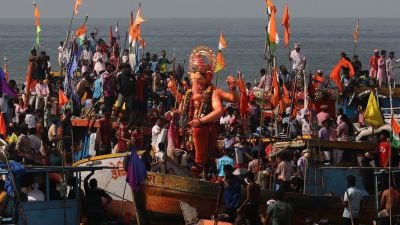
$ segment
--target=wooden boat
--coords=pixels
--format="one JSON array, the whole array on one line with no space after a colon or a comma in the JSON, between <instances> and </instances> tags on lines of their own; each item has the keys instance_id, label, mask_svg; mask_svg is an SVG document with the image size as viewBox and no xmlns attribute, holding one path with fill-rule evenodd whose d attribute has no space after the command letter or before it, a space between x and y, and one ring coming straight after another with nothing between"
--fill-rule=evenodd
<instances>
[{"instance_id":1,"label":"wooden boat","mask_svg":"<svg viewBox=\"0 0 400 225\"><path fill-rule=\"evenodd\" d=\"M192 178L183 170L169 162L167 166L171 174L164 174L149 172L145 185L144 191L146 206L151 222L160 221L167 223L179 224L183 222L182 212L180 206L180 202L183 201L196 208L200 218L210 218L214 213L216 206L216 201L219 190L218 184ZM327 219L331 224L340 223L343 210L343 205L340 197L344 191L345 176L349 172L345 169L333 174L331 169L323 173L325 177L325 181L310 179L309 183L313 183L314 190L310 187L309 192L315 192L315 194L287 193L286 200L291 203L295 209L295 215L294 224L304 224L305 219L310 216L319 219ZM98 186L104 189L112 195L113 199L107 210L114 215L129 215L134 216L135 214L131 191L125 180L126 173L123 168L123 158L129 154L126 153L122 154L115 154L93 157L86 160L79 161L73 166L81 167L98 165L99 166L115 166L120 168L118 169L98 172L93 175L98 181ZM375 215L374 200L374 196L367 196L363 204L363 216L361 220L362 223L370 223ZM274 191L263 189L260 201L260 213L265 214L265 202L274 197ZM324 186L324 182L331 184L334 181L342 181L338 191L332 190L328 187L318 190L314 187L319 187ZM359 169L350 172L360 178ZM329 192L333 193L333 195L325 195Z\"/></svg>"},{"instance_id":2,"label":"wooden boat","mask_svg":"<svg viewBox=\"0 0 400 225\"><path fill-rule=\"evenodd\" d=\"M344 150L356 150L354 149L365 151L375 150L377 148L378 144L379 143L373 142L366 142L344 141L331 141L315 139L304 139L302 140L278 141L273 144L274 147L278 149L282 149L297 148L301 149L304 148L334 148Z\"/></svg>"}]
</instances>

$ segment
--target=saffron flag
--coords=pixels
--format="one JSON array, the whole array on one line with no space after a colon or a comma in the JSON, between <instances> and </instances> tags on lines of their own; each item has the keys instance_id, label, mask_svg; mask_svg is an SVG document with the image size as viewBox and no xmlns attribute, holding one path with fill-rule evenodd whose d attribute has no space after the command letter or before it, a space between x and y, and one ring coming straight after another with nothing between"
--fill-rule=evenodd
<instances>
[{"instance_id":1,"label":"saffron flag","mask_svg":"<svg viewBox=\"0 0 400 225\"><path fill-rule=\"evenodd\" d=\"M219 44L218 49L221 50L225 48L227 48L227 43L225 39L222 31L221 31L219 40Z\"/></svg>"},{"instance_id":2,"label":"saffron flag","mask_svg":"<svg viewBox=\"0 0 400 225\"><path fill-rule=\"evenodd\" d=\"M392 128L391 139L391 146L395 148L400 148L400 125L392 116L391 123Z\"/></svg>"},{"instance_id":3,"label":"saffron flag","mask_svg":"<svg viewBox=\"0 0 400 225\"><path fill-rule=\"evenodd\" d=\"M86 24L84 24L78 28L75 33L75 35L79 40L79 44L82 45L84 44L86 33L87 29L86 31Z\"/></svg>"},{"instance_id":4,"label":"saffron flag","mask_svg":"<svg viewBox=\"0 0 400 225\"><path fill-rule=\"evenodd\" d=\"M371 90L371 92L369 98L364 116L366 122L374 128L376 128L374 129L378 128L385 124L384 123L381 112L376 99L375 96Z\"/></svg>"},{"instance_id":5,"label":"saffron flag","mask_svg":"<svg viewBox=\"0 0 400 225\"><path fill-rule=\"evenodd\" d=\"M78 14L78 9L81 4L82 6L82 1L84 0L76 0L75 2L74 9L74 13L77 14Z\"/></svg>"},{"instance_id":6,"label":"saffron flag","mask_svg":"<svg viewBox=\"0 0 400 225\"><path fill-rule=\"evenodd\" d=\"M267 0L267 9L269 17L269 20L267 28L267 40L269 45L274 52L276 48L276 44L280 43L279 42L279 38L276 26L276 20L275 16L276 14L276 10L275 6L272 2L272 0Z\"/></svg>"},{"instance_id":7,"label":"saffron flag","mask_svg":"<svg viewBox=\"0 0 400 225\"><path fill-rule=\"evenodd\" d=\"M273 92L271 100L272 105L275 107L279 104L280 97L278 79L277 75L277 71L276 68L274 68L272 74L272 84Z\"/></svg>"},{"instance_id":8,"label":"saffron flag","mask_svg":"<svg viewBox=\"0 0 400 225\"><path fill-rule=\"evenodd\" d=\"M40 44L40 34L41 30L40 21L40 12L35 2L34 7L34 15L35 19L36 33L36 46L39 46Z\"/></svg>"},{"instance_id":9,"label":"saffron flag","mask_svg":"<svg viewBox=\"0 0 400 225\"><path fill-rule=\"evenodd\" d=\"M355 30L353 34L354 40L354 41L357 45L359 37L359 19L357 19Z\"/></svg>"},{"instance_id":10,"label":"saffron flag","mask_svg":"<svg viewBox=\"0 0 400 225\"><path fill-rule=\"evenodd\" d=\"M7 125L4 119L3 115L4 114L0 112L0 134L4 136L2 137L5 138L7 137Z\"/></svg>"},{"instance_id":11,"label":"saffron flag","mask_svg":"<svg viewBox=\"0 0 400 225\"><path fill-rule=\"evenodd\" d=\"M69 100L68 99L64 93L61 89L59 89L58 96L58 101L59 107L61 107L65 104L68 103Z\"/></svg>"},{"instance_id":12,"label":"saffron flag","mask_svg":"<svg viewBox=\"0 0 400 225\"><path fill-rule=\"evenodd\" d=\"M130 46L136 48L134 42L139 40L141 36L141 32L140 25L146 20L142 17L141 8L142 7L139 7L135 20L133 20L133 16L131 12L131 16L129 30L129 38Z\"/></svg>"},{"instance_id":13,"label":"saffron flag","mask_svg":"<svg viewBox=\"0 0 400 225\"><path fill-rule=\"evenodd\" d=\"M285 5L284 13L282 19L282 27L283 25L285 29L284 34L284 41L285 47L287 47L289 46L290 34L291 36L290 30L290 26L289 19L290 21L289 12L288 4Z\"/></svg>"},{"instance_id":14,"label":"saffron flag","mask_svg":"<svg viewBox=\"0 0 400 225\"><path fill-rule=\"evenodd\" d=\"M341 93L343 90L343 88L341 82L341 72L342 68L345 68L349 70L349 74L351 79L354 75L355 74L354 69L352 65L349 61L344 58L341 58L341 59L333 69L331 72L330 77L330 79L334 81L338 88Z\"/></svg>"},{"instance_id":15,"label":"saffron flag","mask_svg":"<svg viewBox=\"0 0 400 225\"><path fill-rule=\"evenodd\" d=\"M219 72L221 70L226 66L225 63L223 55L221 50L219 50L217 54L217 58L216 63L215 72Z\"/></svg>"},{"instance_id":16,"label":"saffron flag","mask_svg":"<svg viewBox=\"0 0 400 225\"><path fill-rule=\"evenodd\" d=\"M24 108L27 108L28 106L30 92L31 88L35 85L35 80L32 79L33 65L33 63L29 63L26 74L25 81L26 86L25 87L25 97Z\"/></svg>"},{"instance_id":17,"label":"saffron flag","mask_svg":"<svg viewBox=\"0 0 400 225\"><path fill-rule=\"evenodd\" d=\"M5 73L1 67L0 68L0 91L2 94L3 95L7 95L11 97L15 98L17 97L17 93L11 88L7 82L5 77Z\"/></svg>"}]
</instances>

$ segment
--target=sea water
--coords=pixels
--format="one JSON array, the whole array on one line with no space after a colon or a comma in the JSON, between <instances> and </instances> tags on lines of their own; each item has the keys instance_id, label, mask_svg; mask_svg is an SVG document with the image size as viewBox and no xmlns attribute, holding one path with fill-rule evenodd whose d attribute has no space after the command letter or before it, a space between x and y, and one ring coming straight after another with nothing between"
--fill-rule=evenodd
<instances>
[{"instance_id":1,"label":"sea water","mask_svg":"<svg viewBox=\"0 0 400 225\"><path fill-rule=\"evenodd\" d=\"M176 62L187 63L187 58L193 48L198 45L206 45L217 51L220 31L224 32L228 47L223 50L226 66L218 75L218 86L226 88L225 81L228 74L235 74L240 70L245 76L246 81L253 83L259 79L259 70L265 66L265 18L243 19L230 19L226 18L212 19L159 19L147 18L146 22L142 24L142 36L147 44L144 51L159 54L161 50L166 50L168 59L176 58ZM292 34L290 48L293 49L294 42L300 42L302 46L301 50L307 58L307 72L314 72L318 69L322 69L327 77L340 57L340 52L346 52L350 58L353 54L354 46L353 35L356 19L348 18L336 19L322 18L295 18L290 21ZM0 19L0 66L4 56L9 59L9 73L11 78L23 83L27 65L27 59L35 41L36 30L33 19ZM368 69L368 60L374 48L397 52L400 58L400 28L397 19L381 19L369 18L360 20L360 37L356 52L360 57L364 69ZM41 19L41 25L42 29L40 50L45 50L50 57L54 69L58 69L57 60L57 49L59 42L65 39L70 19ZM98 32L98 37L109 43L109 27L114 26L117 19L88 19L88 34L96 28ZM277 24L281 42L278 46L276 53L278 66L282 64L289 66L289 48L284 48L283 41L283 29L278 20ZM118 19L120 35L120 44L124 46L128 23L128 18ZM75 18L72 28L73 31L83 22L84 18Z\"/></svg>"}]
</instances>

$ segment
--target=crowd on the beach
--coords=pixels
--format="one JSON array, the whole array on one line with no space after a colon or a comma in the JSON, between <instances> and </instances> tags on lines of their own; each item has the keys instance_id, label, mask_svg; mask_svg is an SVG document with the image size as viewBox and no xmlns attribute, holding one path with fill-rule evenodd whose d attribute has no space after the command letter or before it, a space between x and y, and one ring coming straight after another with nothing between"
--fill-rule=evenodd
<instances>
[{"instance_id":1,"label":"crowd on the beach","mask_svg":"<svg viewBox=\"0 0 400 225\"><path fill-rule=\"evenodd\" d=\"M70 48L60 41L58 60L59 66L67 70L60 72L67 76L75 60L70 55L77 55L76 65L77 71L71 80L64 80L63 76L56 76L46 52L33 50L29 59L31 79L20 89L14 80L9 80L8 85L17 96L3 94L0 104L6 132L3 137L9 144L9 158L26 164L66 165L85 157L130 151L132 146L145 150L141 158L149 170L168 174L167 157L190 169L195 166L193 148L190 143L190 137L181 126L182 121L177 112L184 102L185 94L191 87L191 79L184 73L182 65L169 58L164 50L158 54L144 53L139 64L133 66L129 49L122 49L115 37L110 44L92 34L81 46L74 42ZM219 146L218 153L210 157L210 163L203 174L203 179L224 184L227 191L225 203L230 220L243 209L250 224L258 224L254 219L255 209L244 205L254 206L258 199L260 186L254 182L257 174L262 173L264 187L276 184L277 190L303 192L307 165L313 156L310 148L276 154L272 143L264 144L263 138L302 139L316 138L322 140L347 142L354 139L359 129L368 125L364 120L365 105L359 105L357 119L353 121L340 109L335 113L330 104L321 104L316 108L304 107L303 102L310 98L323 98L319 95L329 95L329 82L321 69L309 77L305 74L306 58L300 50L301 45L297 42L289 57L292 63L289 70L285 65L279 66L277 81L283 96L277 118L265 111L265 104L270 104L269 100L263 100L264 95L274 89L273 73L265 69L260 70L260 81L256 84L246 83L249 112L247 118L242 118L238 104L226 104L224 114L218 122ZM387 59L385 50L374 50L369 63L369 71L365 70L355 54L351 60L341 52L339 75L344 94L360 86L377 86L394 85L393 65L397 61L391 51ZM353 166L380 167L399 166L399 153L390 147L388 134L381 133L378 150L365 153L323 150L322 161L327 164L346 163ZM235 175L245 176L249 193L244 203L239 203L241 181ZM72 123L80 119L85 119L84 126ZM277 201L284 193L279 193ZM354 128L352 122L358 122Z\"/></svg>"}]
</instances>

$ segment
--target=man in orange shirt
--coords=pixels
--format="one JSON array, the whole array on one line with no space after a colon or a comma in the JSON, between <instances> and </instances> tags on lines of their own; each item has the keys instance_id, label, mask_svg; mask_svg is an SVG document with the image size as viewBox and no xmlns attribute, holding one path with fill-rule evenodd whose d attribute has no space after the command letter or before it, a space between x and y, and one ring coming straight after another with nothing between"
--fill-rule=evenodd
<instances>
[{"instance_id":1,"label":"man in orange shirt","mask_svg":"<svg viewBox=\"0 0 400 225\"><path fill-rule=\"evenodd\" d=\"M378 67L378 61L380 57L379 56L379 50L377 49L374 50L374 55L372 56L371 57L369 62L370 68L369 74L370 78L376 79L377 75Z\"/></svg>"}]
</instances>

